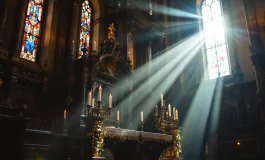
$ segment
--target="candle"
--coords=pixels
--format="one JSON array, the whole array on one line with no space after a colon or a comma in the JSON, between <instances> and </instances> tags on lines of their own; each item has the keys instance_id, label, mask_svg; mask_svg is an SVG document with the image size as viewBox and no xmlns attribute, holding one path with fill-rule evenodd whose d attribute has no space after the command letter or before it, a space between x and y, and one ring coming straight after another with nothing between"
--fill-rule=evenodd
<instances>
[{"instance_id":1,"label":"candle","mask_svg":"<svg viewBox=\"0 0 265 160\"><path fill-rule=\"evenodd\" d=\"M110 93L109 100L109 108L112 108L112 97Z\"/></svg>"},{"instance_id":2,"label":"candle","mask_svg":"<svg viewBox=\"0 0 265 160\"><path fill-rule=\"evenodd\" d=\"M117 111L117 121L119 121L119 111Z\"/></svg>"},{"instance_id":3,"label":"candle","mask_svg":"<svg viewBox=\"0 0 265 160\"><path fill-rule=\"evenodd\" d=\"M67 117L67 110L64 110L64 119L68 118Z\"/></svg>"},{"instance_id":4,"label":"candle","mask_svg":"<svg viewBox=\"0 0 265 160\"><path fill-rule=\"evenodd\" d=\"M175 121L176 117L175 114L176 116L175 111L175 107L173 107L173 118Z\"/></svg>"},{"instance_id":5,"label":"candle","mask_svg":"<svg viewBox=\"0 0 265 160\"><path fill-rule=\"evenodd\" d=\"M88 95L88 105L91 105L91 98L92 94L91 96L91 90Z\"/></svg>"},{"instance_id":6,"label":"candle","mask_svg":"<svg viewBox=\"0 0 265 160\"><path fill-rule=\"evenodd\" d=\"M166 112L166 116L168 119L168 112Z\"/></svg>"},{"instance_id":7,"label":"candle","mask_svg":"<svg viewBox=\"0 0 265 160\"><path fill-rule=\"evenodd\" d=\"M92 100L92 105L94 108L94 97Z\"/></svg>"},{"instance_id":8,"label":"candle","mask_svg":"<svg viewBox=\"0 0 265 160\"><path fill-rule=\"evenodd\" d=\"M96 42L94 40L94 49L96 52L97 49Z\"/></svg>"},{"instance_id":9,"label":"candle","mask_svg":"<svg viewBox=\"0 0 265 160\"><path fill-rule=\"evenodd\" d=\"M169 117L171 117L171 105L169 103L168 108Z\"/></svg>"},{"instance_id":10,"label":"candle","mask_svg":"<svg viewBox=\"0 0 265 160\"><path fill-rule=\"evenodd\" d=\"M143 111L141 111L141 122L143 122Z\"/></svg>"},{"instance_id":11,"label":"candle","mask_svg":"<svg viewBox=\"0 0 265 160\"><path fill-rule=\"evenodd\" d=\"M163 94L161 94L161 106L163 106Z\"/></svg>"},{"instance_id":12,"label":"candle","mask_svg":"<svg viewBox=\"0 0 265 160\"><path fill-rule=\"evenodd\" d=\"M166 106L165 100L163 100L163 106Z\"/></svg>"},{"instance_id":13,"label":"candle","mask_svg":"<svg viewBox=\"0 0 265 160\"><path fill-rule=\"evenodd\" d=\"M98 101L101 101L102 91L101 85L98 90Z\"/></svg>"},{"instance_id":14,"label":"candle","mask_svg":"<svg viewBox=\"0 0 265 160\"><path fill-rule=\"evenodd\" d=\"M155 109L155 113L157 116L158 112L158 106L156 104Z\"/></svg>"},{"instance_id":15,"label":"candle","mask_svg":"<svg viewBox=\"0 0 265 160\"><path fill-rule=\"evenodd\" d=\"M175 110L176 114L175 112L176 120L178 120L178 113L177 109Z\"/></svg>"}]
</instances>

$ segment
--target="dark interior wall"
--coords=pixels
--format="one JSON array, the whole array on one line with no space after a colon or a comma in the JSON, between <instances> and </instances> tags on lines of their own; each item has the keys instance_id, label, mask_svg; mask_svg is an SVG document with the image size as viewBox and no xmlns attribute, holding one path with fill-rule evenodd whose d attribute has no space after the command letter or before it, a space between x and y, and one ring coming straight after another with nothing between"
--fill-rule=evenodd
<instances>
[{"instance_id":1,"label":"dark interior wall","mask_svg":"<svg viewBox=\"0 0 265 160\"><path fill-rule=\"evenodd\" d=\"M8 0L4 3L6 3L7 12L7 16L4 31L4 35L2 36L6 38L4 38L3 48L11 51L12 52L16 51L16 48L17 44L21 42L21 40L18 40L18 36L20 29L20 23L24 21L25 17L25 16L22 15L23 11L24 7L25 9L26 0L17 1L15 0Z\"/></svg>"}]
</instances>

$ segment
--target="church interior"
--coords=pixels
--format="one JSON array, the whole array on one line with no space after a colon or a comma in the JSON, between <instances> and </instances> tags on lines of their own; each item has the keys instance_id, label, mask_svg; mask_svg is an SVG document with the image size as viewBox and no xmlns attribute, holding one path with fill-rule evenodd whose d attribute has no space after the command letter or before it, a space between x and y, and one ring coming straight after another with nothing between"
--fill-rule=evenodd
<instances>
[{"instance_id":1,"label":"church interior","mask_svg":"<svg viewBox=\"0 0 265 160\"><path fill-rule=\"evenodd\" d=\"M265 0L259 0L0 0L0 131L1 159L14 160L87 160L91 159L110 160L265 160Z\"/></svg>"}]
</instances>

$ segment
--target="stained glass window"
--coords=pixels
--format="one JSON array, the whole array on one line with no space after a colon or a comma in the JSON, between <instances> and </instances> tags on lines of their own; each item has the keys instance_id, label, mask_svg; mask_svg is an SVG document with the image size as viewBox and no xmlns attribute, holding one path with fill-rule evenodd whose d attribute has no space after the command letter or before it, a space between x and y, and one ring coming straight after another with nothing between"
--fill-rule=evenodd
<instances>
[{"instance_id":1,"label":"stained glass window","mask_svg":"<svg viewBox=\"0 0 265 160\"><path fill-rule=\"evenodd\" d=\"M89 54L90 50L90 46L91 28L91 19L92 21L91 14L91 8L90 4L88 0L85 0L82 4L81 22L80 30L80 34L79 49L78 58L81 58L83 54L83 52L81 51L84 46L85 43L88 45L86 46L88 50L86 54Z\"/></svg>"},{"instance_id":2,"label":"stained glass window","mask_svg":"<svg viewBox=\"0 0 265 160\"><path fill-rule=\"evenodd\" d=\"M230 75L229 61L228 56L227 44L225 36L225 32L223 20L223 16L221 8L221 4L219 0L205 0L202 5L201 9L203 21L203 25L205 41L205 45L207 61L207 65L209 77L209 79L213 79L219 77Z\"/></svg>"},{"instance_id":3,"label":"stained glass window","mask_svg":"<svg viewBox=\"0 0 265 160\"><path fill-rule=\"evenodd\" d=\"M25 23L21 50L20 57L30 61L35 62L36 61L36 57L37 51L39 45L40 39L40 30L42 23L43 10L44 6L43 7L44 1L45 0L29 0L27 8Z\"/></svg>"}]
</instances>

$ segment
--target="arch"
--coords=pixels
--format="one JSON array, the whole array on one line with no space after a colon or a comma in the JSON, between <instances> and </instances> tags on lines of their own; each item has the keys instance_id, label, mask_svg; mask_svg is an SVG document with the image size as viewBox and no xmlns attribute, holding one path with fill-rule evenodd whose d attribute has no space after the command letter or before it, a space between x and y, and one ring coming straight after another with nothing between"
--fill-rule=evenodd
<instances>
[{"instance_id":1,"label":"arch","mask_svg":"<svg viewBox=\"0 0 265 160\"><path fill-rule=\"evenodd\" d=\"M23 33L22 44L20 53L20 57L27 60L34 62L36 61L36 57L37 55L40 42L42 24L44 8L44 4L43 0L29 0L27 4L27 9L24 22L25 23L24 26Z\"/></svg>"}]
</instances>

